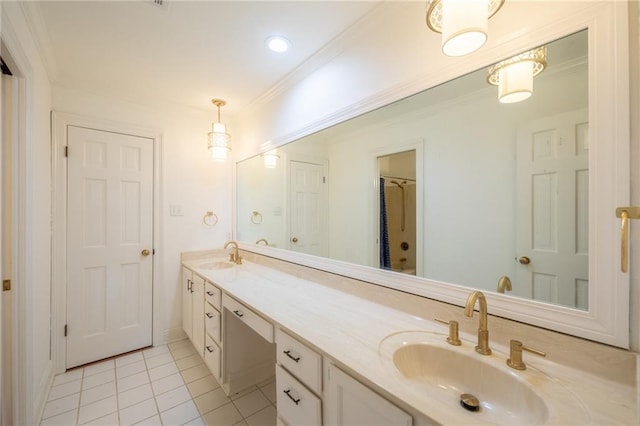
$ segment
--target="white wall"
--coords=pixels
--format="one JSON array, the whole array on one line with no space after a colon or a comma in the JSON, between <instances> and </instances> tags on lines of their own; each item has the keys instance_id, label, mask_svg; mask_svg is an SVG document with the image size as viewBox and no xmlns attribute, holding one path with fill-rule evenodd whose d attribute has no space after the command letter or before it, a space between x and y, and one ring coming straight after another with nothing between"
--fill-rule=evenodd
<instances>
[{"instance_id":1,"label":"white wall","mask_svg":"<svg viewBox=\"0 0 640 426\"><path fill-rule=\"evenodd\" d=\"M213 116L203 111L167 104L153 108L61 87L53 87L53 109L58 112L64 112L147 128L162 135L161 179L160 222L160 241L154 243L156 250L154 261L160 263L160 273L155 277L154 290L160 293L161 306L154 306L154 310L159 310L162 323L156 325L169 340L182 336L180 278L180 253L184 251L201 250L221 247L231 234L232 223L231 212L231 178L232 162L217 163L212 161L207 149L207 137ZM210 228L204 225L202 219L207 211L213 211L219 218L217 225ZM171 204L182 207L183 216L173 216L169 215ZM157 340L153 344L165 343Z\"/></svg>"},{"instance_id":2,"label":"white wall","mask_svg":"<svg viewBox=\"0 0 640 426\"><path fill-rule=\"evenodd\" d=\"M21 228L17 230L19 239L23 230L24 243L15 269L20 276L12 291L19 293L22 303L14 319L20 322L19 339L24 342L22 364L24 381L20 383L20 391L26 404L24 413L17 413L21 422L31 424L35 422L43 405L51 376L50 343L50 281L51 236L50 217L51 209L50 186L51 181L50 152L50 130L49 119L51 103L51 87L43 64L19 3L2 2L2 38L22 74L26 89L26 133L24 141L20 145L23 161L16 165L20 169L19 176L24 179L18 184L23 185L25 197L18 200Z\"/></svg>"}]
</instances>

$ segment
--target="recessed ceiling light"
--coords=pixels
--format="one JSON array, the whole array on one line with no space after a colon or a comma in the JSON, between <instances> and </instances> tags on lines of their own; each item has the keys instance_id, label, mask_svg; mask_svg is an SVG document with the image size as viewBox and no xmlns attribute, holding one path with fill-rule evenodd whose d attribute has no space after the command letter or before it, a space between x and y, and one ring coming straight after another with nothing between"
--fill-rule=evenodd
<instances>
[{"instance_id":1,"label":"recessed ceiling light","mask_svg":"<svg viewBox=\"0 0 640 426\"><path fill-rule=\"evenodd\" d=\"M282 53L288 50L291 46L291 42L285 38L281 36L269 36L265 41L266 46L271 50L278 53Z\"/></svg>"}]
</instances>

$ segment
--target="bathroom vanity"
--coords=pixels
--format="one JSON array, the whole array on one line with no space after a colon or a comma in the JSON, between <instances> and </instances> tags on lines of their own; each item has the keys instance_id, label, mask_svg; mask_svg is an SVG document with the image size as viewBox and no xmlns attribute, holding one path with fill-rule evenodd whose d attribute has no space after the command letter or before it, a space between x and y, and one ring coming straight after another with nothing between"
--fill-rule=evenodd
<instances>
[{"instance_id":1,"label":"bathroom vanity","mask_svg":"<svg viewBox=\"0 0 640 426\"><path fill-rule=\"evenodd\" d=\"M445 424L637 424L636 354L502 319L489 317L491 355L481 355L474 351L478 318L465 318L461 308L251 253L242 253L242 264L231 263L225 251L190 252L182 255L183 324L186 333L225 392L230 395L276 376L278 424L345 425L349 424L410 425ZM518 371L507 366L509 339L516 339L547 352L546 359L524 353L525 370ZM435 321L436 317L460 322L462 345L454 346L447 343L448 327ZM469 392L479 399L479 411L469 411L460 405L460 395ZM573 366L568 366L564 355L567 348L576 350Z\"/></svg>"}]
</instances>

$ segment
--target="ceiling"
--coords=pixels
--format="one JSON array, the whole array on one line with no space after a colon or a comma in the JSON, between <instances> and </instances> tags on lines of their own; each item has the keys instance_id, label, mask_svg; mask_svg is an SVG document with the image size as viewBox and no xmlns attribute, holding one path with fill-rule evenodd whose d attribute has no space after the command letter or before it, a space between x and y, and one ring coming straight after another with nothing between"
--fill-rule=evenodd
<instances>
[{"instance_id":1,"label":"ceiling","mask_svg":"<svg viewBox=\"0 0 640 426\"><path fill-rule=\"evenodd\" d=\"M211 98L223 98L228 102L223 114L232 114L249 105L317 52L374 8L378 1L199 1L165 0L162 6L156 6L152 0L131 1L44 1L32 4L44 28L38 28L41 45L45 50L50 77L55 85L103 94L142 104L171 103L212 111ZM266 38L275 34L285 36L293 45L288 52L279 54L268 50L263 43Z\"/></svg>"}]
</instances>

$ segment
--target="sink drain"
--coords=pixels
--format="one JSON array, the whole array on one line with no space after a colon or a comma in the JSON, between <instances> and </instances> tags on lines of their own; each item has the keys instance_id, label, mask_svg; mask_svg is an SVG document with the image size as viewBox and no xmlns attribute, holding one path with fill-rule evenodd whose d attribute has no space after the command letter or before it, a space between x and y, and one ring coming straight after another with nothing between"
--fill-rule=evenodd
<instances>
[{"instance_id":1,"label":"sink drain","mask_svg":"<svg viewBox=\"0 0 640 426\"><path fill-rule=\"evenodd\" d=\"M460 396L460 405L466 410L474 412L479 410L480 408L480 402L475 396L471 394L465 393Z\"/></svg>"}]
</instances>

